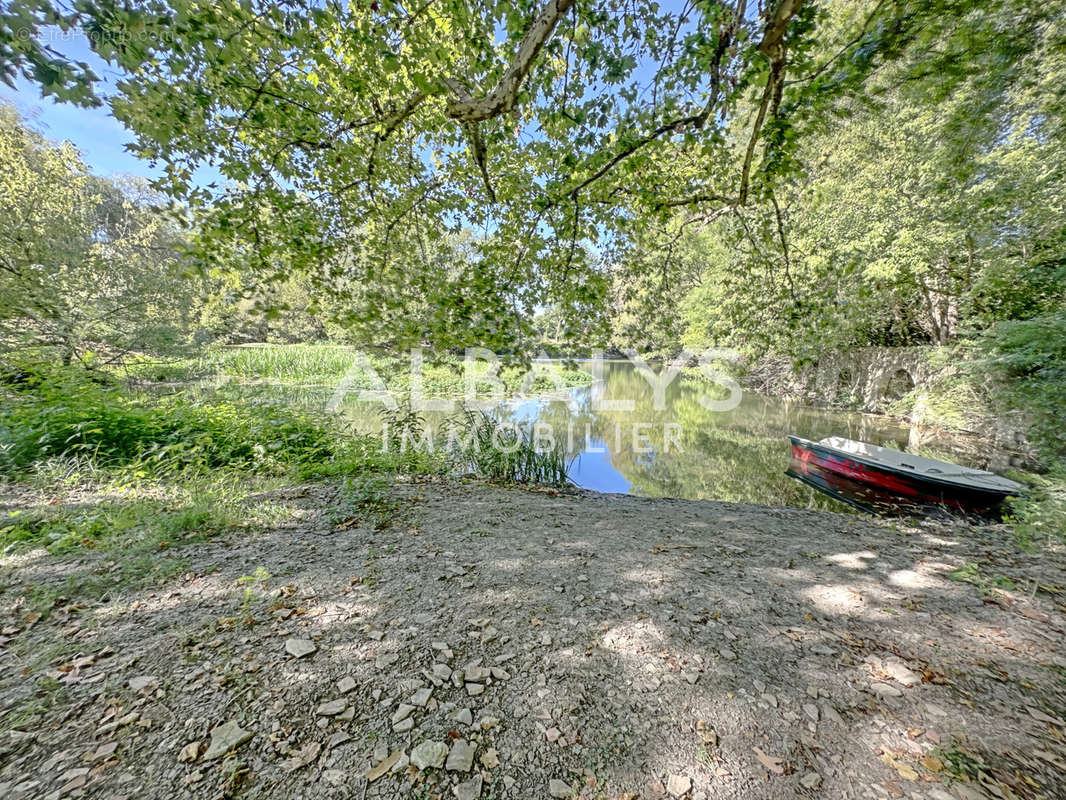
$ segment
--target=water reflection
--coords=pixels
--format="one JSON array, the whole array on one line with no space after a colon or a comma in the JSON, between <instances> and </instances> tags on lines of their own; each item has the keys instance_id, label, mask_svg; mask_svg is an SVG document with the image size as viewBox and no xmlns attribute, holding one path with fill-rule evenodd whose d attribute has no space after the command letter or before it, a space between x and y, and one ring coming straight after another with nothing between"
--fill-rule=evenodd
<instances>
[{"instance_id":1,"label":"water reflection","mask_svg":"<svg viewBox=\"0 0 1066 800\"><path fill-rule=\"evenodd\" d=\"M724 412L709 411L700 402L700 397L723 397L720 387L701 378L677 377L666 390L664 408L655 409L653 386L627 361L603 363L601 381L555 397L518 399L504 404L493 412L501 422L513 422L528 428L546 425L572 461L569 476L578 486L602 492L622 492L651 497L672 497L843 510L848 507L785 475L790 462L790 447L785 434L796 433L813 441L834 434L893 448L940 455L967 466L989 468L988 449L966 448L956 439L931 439L905 425L880 416L813 409L794 402L745 392L737 408ZM380 403L361 403L354 394L342 402L338 410L363 431L376 432L381 428ZM287 395L286 399L311 404L324 403L328 392L289 388L278 390ZM429 430L439 433L450 415L441 411L425 413ZM436 441L442 444L446 436L441 432ZM631 407L613 411L625 403Z\"/></svg>"}]
</instances>

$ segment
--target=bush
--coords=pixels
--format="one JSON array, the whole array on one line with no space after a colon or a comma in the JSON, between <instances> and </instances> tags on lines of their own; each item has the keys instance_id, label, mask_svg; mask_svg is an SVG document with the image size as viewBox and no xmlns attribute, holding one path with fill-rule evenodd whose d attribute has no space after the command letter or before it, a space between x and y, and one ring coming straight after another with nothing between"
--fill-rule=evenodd
<instances>
[{"instance_id":1,"label":"bush","mask_svg":"<svg viewBox=\"0 0 1066 800\"><path fill-rule=\"evenodd\" d=\"M999 378L1003 386L1003 399L1008 405L1026 410L1032 417L1031 437L1049 462L1066 458L1066 426L1063 422L1063 411L1066 407L1066 311L1046 314L1030 319L1001 322L983 334L979 342L983 357L981 364Z\"/></svg>"},{"instance_id":2,"label":"bush","mask_svg":"<svg viewBox=\"0 0 1066 800\"><path fill-rule=\"evenodd\" d=\"M106 469L125 468L148 475L175 470L209 470L225 467L244 469L274 469L332 457L339 433L306 414L287 407L234 401L218 396L195 402L181 395L158 398L126 393L115 380L83 371L35 367L31 370L22 369L0 398L0 473L13 474L27 470L31 465L57 458L80 458Z\"/></svg>"}]
</instances>

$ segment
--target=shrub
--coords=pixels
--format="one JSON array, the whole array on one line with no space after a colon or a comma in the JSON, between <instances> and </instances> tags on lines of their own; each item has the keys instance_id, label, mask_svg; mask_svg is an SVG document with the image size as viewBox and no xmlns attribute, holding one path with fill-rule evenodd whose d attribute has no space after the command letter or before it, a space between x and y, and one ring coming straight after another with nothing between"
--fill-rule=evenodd
<instances>
[{"instance_id":1,"label":"shrub","mask_svg":"<svg viewBox=\"0 0 1066 800\"><path fill-rule=\"evenodd\" d=\"M1063 411L1066 407L1066 312L1045 314L1031 319L1001 322L981 335L980 346L984 357L981 364L999 377L1003 387L1004 400L1011 406L1024 409L1032 415L1031 437L1049 461L1066 458L1066 427L1063 423Z\"/></svg>"},{"instance_id":2,"label":"shrub","mask_svg":"<svg viewBox=\"0 0 1066 800\"><path fill-rule=\"evenodd\" d=\"M148 475L175 470L209 470L223 467L271 469L332 457L339 433L306 414L285 406L234 401L219 395L195 402L182 394L159 398L126 393L114 379L81 371L40 368L20 373L20 380L0 396L0 473L19 473L34 464L57 458L86 458L99 468L125 468Z\"/></svg>"}]
</instances>

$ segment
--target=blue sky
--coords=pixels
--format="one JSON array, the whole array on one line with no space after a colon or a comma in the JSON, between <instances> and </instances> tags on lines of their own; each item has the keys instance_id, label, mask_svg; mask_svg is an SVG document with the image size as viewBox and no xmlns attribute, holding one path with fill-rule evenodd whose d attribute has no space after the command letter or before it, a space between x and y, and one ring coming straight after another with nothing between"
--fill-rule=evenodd
<instances>
[{"instance_id":1,"label":"blue sky","mask_svg":"<svg viewBox=\"0 0 1066 800\"><path fill-rule=\"evenodd\" d=\"M149 178L159 177L160 169L153 170L143 161L126 152L125 145L133 139L121 123L112 116L106 104L96 108L83 108L67 103L57 103L51 98L43 98L36 84L19 78L14 90L0 83L0 98L15 107L33 128L50 139L71 141L81 152L84 160L93 172L102 175L119 173L138 175ZM100 88L104 94L113 94L121 74L92 53L84 36L72 35L52 44L71 58L88 62L102 80Z\"/></svg>"},{"instance_id":2,"label":"blue sky","mask_svg":"<svg viewBox=\"0 0 1066 800\"><path fill-rule=\"evenodd\" d=\"M126 145L133 141L133 137L118 120L113 117L107 103L94 108L85 108L43 97L37 84L18 78L14 90L0 82L0 101L14 106L33 129L52 140L72 142L81 152L84 163L97 175L130 174L152 179L162 176L162 168L150 168L149 162L136 157L126 150ZM79 30L64 34L57 33L61 40L50 39L50 44L72 60L86 61L101 80L96 88L98 94L106 97L117 93L117 84L123 77L122 71L106 63L89 48L87 39ZM212 168L201 168L197 173L198 183L206 184L212 181L222 181L220 174Z\"/></svg>"}]
</instances>

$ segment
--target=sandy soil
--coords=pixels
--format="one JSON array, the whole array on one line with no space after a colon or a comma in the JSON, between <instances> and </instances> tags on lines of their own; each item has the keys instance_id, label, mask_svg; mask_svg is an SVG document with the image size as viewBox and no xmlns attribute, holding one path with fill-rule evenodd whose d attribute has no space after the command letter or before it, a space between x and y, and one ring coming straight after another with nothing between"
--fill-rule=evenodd
<instances>
[{"instance_id":1,"label":"sandy soil","mask_svg":"<svg viewBox=\"0 0 1066 800\"><path fill-rule=\"evenodd\" d=\"M187 550L187 574L149 591L121 591L80 607L62 599L43 620L27 615L23 589L61 581L73 571L109 569L89 556L59 558L39 552L4 557L0 604L0 797L492 798L595 797L788 798L1066 798L1066 576L1061 553L1025 554L1002 528L911 527L859 517L790 509L466 486L400 485L391 526L334 522L335 486L313 485L273 496L295 510L291 523Z\"/></svg>"}]
</instances>

